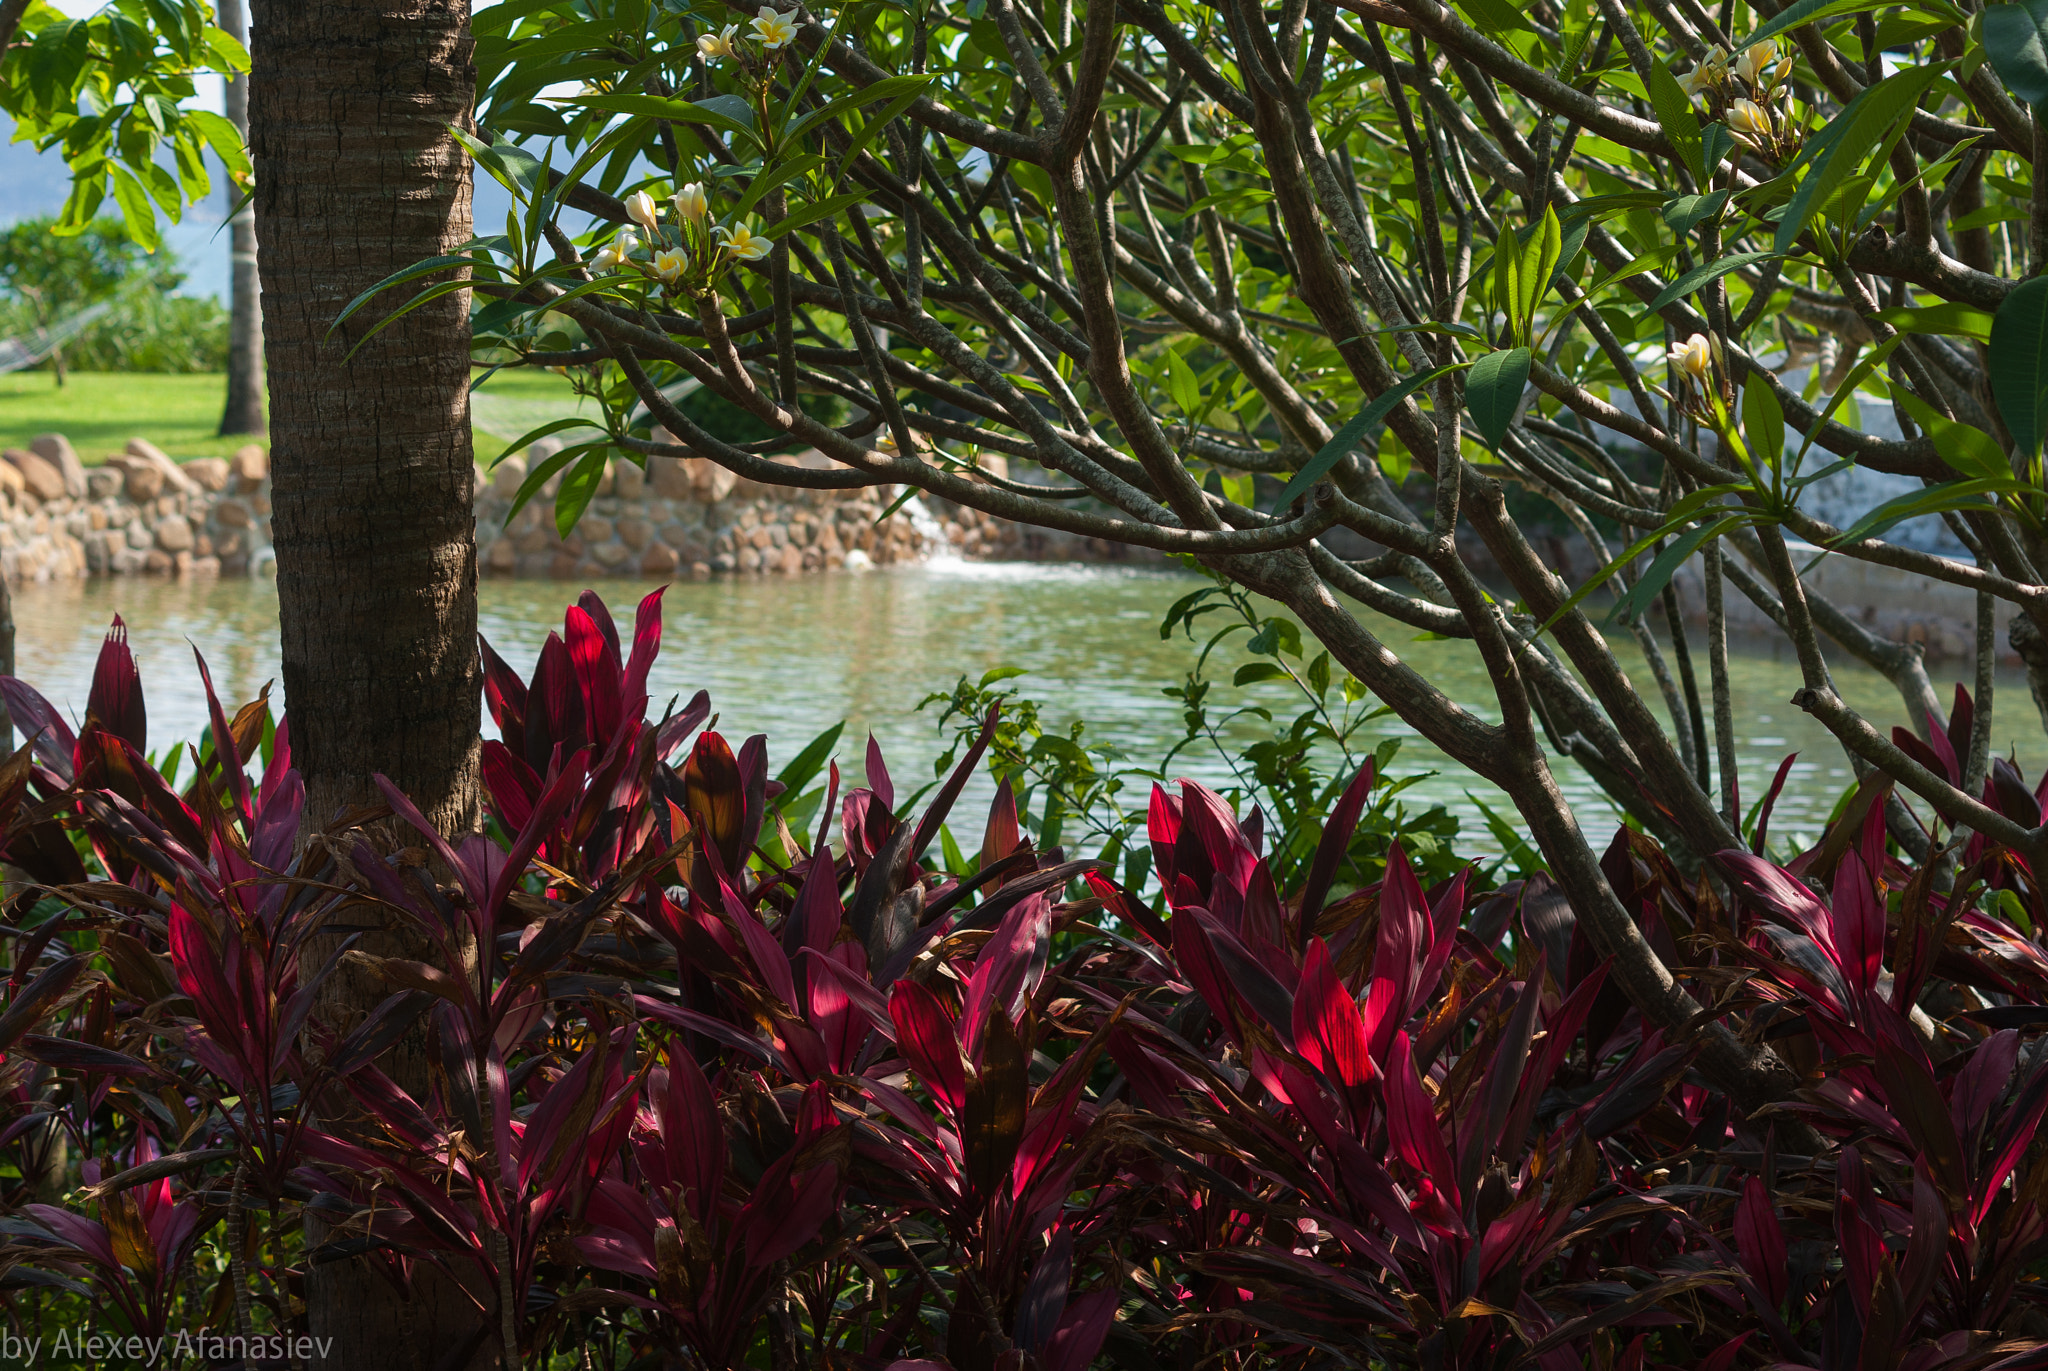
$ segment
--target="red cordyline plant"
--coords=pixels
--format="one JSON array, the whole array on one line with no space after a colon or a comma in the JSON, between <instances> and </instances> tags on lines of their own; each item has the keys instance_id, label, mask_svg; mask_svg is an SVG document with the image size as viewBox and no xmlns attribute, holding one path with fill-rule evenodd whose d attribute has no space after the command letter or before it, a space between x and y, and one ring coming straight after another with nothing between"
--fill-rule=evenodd
<instances>
[{"instance_id":1,"label":"red cordyline plant","mask_svg":"<svg viewBox=\"0 0 2048 1371\"><path fill-rule=\"evenodd\" d=\"M1079 1371L1087 1367L1766 1368L2048 1368L2048 1165L2035 1138L2048 1107L2043 891L2028 854L1928 824L1910 851L1885 787L1858 789L1817 845L1780 865L1765 856L1766 802L1752 844L1685 872L1641 833L1617 833L1602 872L1647 939L1734 1031L1769 1040L1806 1073L1799 1094L1748 1117L1692 1071L1692 1042L1643 1024L1557 888L1542 877L1490 890L1474 868L1426 888L1398 844L1360 865L1356 827L1378 777L1352 779L1294 889L1275 883L1260 824L1189 781L1153 791L1151 880L1140 890L1028 840L1000 788L970 858L944 829L995 723L912 816L875 748L847 793L822 739L772 774L768 739L725 742L702 695L650 722L645 681L660 645L660 596L641 602L628 643L597 596L582 596L525 681L484 648L495 739L484 745L492 833L445 839L391 786L385 799L428 856L343 828L300 844L302 790L262 700L213 722L185 789L147 760L141 685L117 622L78 731L20 681L0 689L33 740L0 768L10 964L0 1024L0 1143L18 1172L0 1219L0 1300L18 1323L80 1301L125 1331L310 1332L293 1294L308 1262L360 1260L404 1288L438 1265L475 1304L463 1355L519 1366L589 1353L593 1365ZM358 1024L323 1023L316 990L344 958L386 981L391 994ZM2048 796L2001 760L1986 767L1985 805L2030 828ZM1943 727L1898 745L1957 782L1969 699ZM377 921L410 930L409 952L360 950L352 931ZM1339 871L1384 870L1373 886L1338 889Z\"/></svg>"}]
</instances>

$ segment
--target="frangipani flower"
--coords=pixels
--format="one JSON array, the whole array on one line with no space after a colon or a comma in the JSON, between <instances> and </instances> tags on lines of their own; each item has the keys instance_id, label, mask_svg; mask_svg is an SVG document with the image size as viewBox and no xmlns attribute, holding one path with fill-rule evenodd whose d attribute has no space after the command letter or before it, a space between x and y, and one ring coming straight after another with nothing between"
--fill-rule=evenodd
<instances>
[{"instance_id":1,"label":"frangipani flower","mask_svg":"<svg viewBox=\"0 0 2048 1371\"><path fill-rule=\"evenodd\" d=\"M765 257L773 248L772 239L753 233L745 224L730 228L721 225L716 231L723 240L722 247L739 261L754 261Z\"/></svg>"},{"instance_id":2,"label":"frangipani flower","mask_svg":"<svg viewBox=\"0 0 2048 1371\"><path fill-rule=\"evenodd\" d=\"M592 259L592 268L599 272L611 271L624 264L639 245L636 236L631 229L624 229Z\"/></svg>"},{"instance_id":3,"label":"frangipani flower","mask_svg":"<svg viewBox=\"0 0 2048 1371\"><path fill-rule=\"evenodd\" d=\"M702 220L708 211L708 202L703 182L692 182L684 184L672 199L679 219Z\"/></svg>"},{"instance_id":4,"label":"frangipani flower","mask_svg":"<svg viewBox=\"0 0 2048 1371\"><path fill-rule=\"evenodd\" d=\"M688 259L682 251L672 248L656 252L652 264L655 275L666 284L673 285L680 280L688 265Z\"/></svg>"},{"instance_id":5,"label":"frangipani flower","mask_svg":"<svg viewBox=\"0 0 2048 1371\"><path fill-rule=\"evenodd\" d=\"M1728 127L1738 137L1753 143L1768 140L1772 135L1771 117L1765 108L1746 98L1738 98L1730 106L1727 116Z\"/></svg>"},{"instance_id":6,"label":"frangipani flower","mask_svg":"<svg viewBox=\"0 0 2048 1371\"><path fill-rule=\"evenodd\" d=\"M696 40L699 54L709 60L735 56L733 42L738 26L734 24L725 27L719 33L700 35Z\"/></svg>"},{"instance_id":7,"label":"frangipani flower","mask_svg":"<svg viewBox=\"0 0 2048 1371\"><path fill-rule=\"evenodd\" d=\"M639 190L627 199L626 207L628 216L646 231L652 234L656 232L659 213L658 203L644 190Z\"/></svg>"},{"instance_id":8,"label":"frangipani flower","mask_svg":"<svg viewBox=\"0 0 2048 1371\"><path fill-rule=\"evenodd\" d=\"M1685 341L1672 347L1668 354L1669 362L1695 381L1703 381L1707 376L1713 360L1713 349L1710 341L1704 334L1695 334Z\"/></svg>"},{"instance_id":9,"label":"frangipani flower","mask_svg":"<svg viewBox=\"0 0 2048 1371\"><path fill-rule=\"evenodd\" d=\"M1779 57L1776 42L1768 39L1747 48L1736 62L1736 72L1754 87L1763 84L1766 72Z\"/></svg>"},{"instance_id":10,"label":"frangipani flower","mask_svg":"<svg viewBox=\"0 0 2048 1371\"><path fill-rule=\"evenodd\" d=\"M1677 77L1678 84L1688 101L1696 101L1713 89L1717 82L1715 74L1702 64Z\"/></svg>"},{"instance_id":11,"label":"frangipani flower","mask_svg":"<svg viewBox=\"0 0 2048 1371\"><path fill-rule=\"evenodd\" d=\"M797 28L789 19L770 6L763 5L752 24L758 35L764 50L773 52L793 42Z\"/></svg>"}]
</instances>

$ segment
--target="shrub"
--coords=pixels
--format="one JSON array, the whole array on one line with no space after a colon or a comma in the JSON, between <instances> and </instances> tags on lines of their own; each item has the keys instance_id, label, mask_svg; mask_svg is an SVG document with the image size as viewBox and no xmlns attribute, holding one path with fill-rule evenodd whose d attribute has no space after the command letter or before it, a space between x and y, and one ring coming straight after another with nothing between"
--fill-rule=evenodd
<instances>
[{"instance_id":1,"label":"shrub","mask_svg":"<svg viewBox=\"0 0 2048 1371\"><path fill-rule=\"evenodd\" d=\"M1353 842L1381 784L1370 762L1346 780L1296 863L1202 785L1155 785L1145 820L1146 888L1033 839L1004 785L967 859L945 824L1003 726L991 709L918 814L870 747L866 786L845 790L827 743L770 775L768 741L707 732L708 698L647 720L646 674L662 643L659 591L640 605L629 639L587 592L523 677L486 646L488 832L447 841L388 785L389 818L358 814L303 845L289 727L259 701L213 718L184 790L148 760L141 686L117 619L78 732L19 680L0 691L35 741L0 769L14 965L0 1027L13 1183L0 1201L0 1296L25 1328L90 1307L120 1331L303 1332L291 1293L310 1263L364 1259L399 1281L423 1262L459 1273L507 1367L602 1350L607 1365L1025 1368L1192 1366L2034 1368L2048 1365L2040 1297L2048 1169L2035 1135L2048 1101L2042 892L2024 858L1975 836L1909 867L1884 834L1884 783L1862 788L1815 848L1774 863L1761 833L1688 877L1640 832L1618 832L1602 865L1647 940L1714 1000L1718 1025L1778 1042L1807 1072L1797 1101L1748 1116L1692 1069L1700 1048L1633 1011L1547 877L1489 889L1476 867L1425 880L1396 840L1354 885ZM323 1021L318 988L343 964L384 980L391 993L359 1024ZM81 1160L62 1205L34 1197L30 1141L53 1120ZM2044 799L2001 763L1986 800L2038 824ZM371 951L357 931L381 919L411 932Z\"/></svg>"},{"instance_id":2,"label":"shrub","mask_svg":"<svg viewBox=\"0 0 2048 1371\"><path fill-rule=\"evenodd\" d=\"M59 327L76 312L106 300L113 308L63 344L57 357L37 365L78 370L183 373L220 371L226 366L227 313L217 300L174 295L185 278L168 248L146 257L117 219L98 220L76 236L53 235L54 219L23 220L0 233L0 336L26 338L43 328Z\"/></svg>"}]
</instances>

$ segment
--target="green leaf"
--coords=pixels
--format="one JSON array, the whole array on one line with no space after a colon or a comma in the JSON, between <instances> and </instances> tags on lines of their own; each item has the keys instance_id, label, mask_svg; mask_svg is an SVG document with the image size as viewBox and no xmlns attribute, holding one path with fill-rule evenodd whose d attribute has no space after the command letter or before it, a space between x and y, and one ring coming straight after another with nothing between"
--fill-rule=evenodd
<instances>
[{"instance_id":1,"label":"green leaf","mask_svg":"<svg viewBox=\"0 0 2048 1371\"><path fill-rule=\"evenodd\" d=\"M1479 358L1472 365L1465 389L1465 399L1476 428L1491 448L1497 449L1511 426L1531 369L1532 353L1529 348L1519 347L1510 350L1493 352Z\"/></svg>"},{"instance_id":2,"label":"green leaf","mask_svg":"<svg viewBox=\"0 0 2048 1371\"><path fill-rule=\"evenodd\" d=\"M1870 510L1850 528L1833 541L1832 546L1839 547L1880 536L1899 523L1918 517L1970 507L1983 508L1983 497L2013 489L2018 484L2010 474L1996 477L1967 479L1944 483L1900 496Z\"/></svg>"},{"instance_id":3,"label":"green leaf","mask_svg":"<svg viewBox=\"0 0 2048 1371\"><path fill-rule=\"evenodd\" d=\"M1984 49L1991 66L2009 91L2023 102L2034 107L2048 100L2048 2L2034 0L2028 4L2009 3L1986 5L1980 21Z\"/></svg>"},{"instance_id":4,"label":"green leaf","mask_svg":"<svg viewBox=\"0 0 2048 1371\"><path fill-rule=\"evenodd\" d=\"M2000 415L2020 454L2028 459L2039 453L2048 422L2048 349L2048 277L2035 276L2019 285L1999 306L1990 331L1988 360L1991 388Z\"/></svg>"},{"instance_id":5,"label":"green leaf","mask_svg":"<svg viewBox=\"0 0 2048 1371\"><path fill-rule=\"evenodd\" d=\"M793 797L802 792L823 768L845 727L843 719L819 734L794 757L776 777L786 793Z\"/></svg>"},{"instance_id":6,"label":"green leaf","mask_svg":"<svg viewBox=\"0 0 2048 1371\"><path fill-rule=\"evenodd\" d=\"M1195 374L1176 350L1168 349L1166 356L1168 375L1168 390L1175 404L1186 417L1193 418L1201 407L1202 393L1200 384Z\"/></svg>"},{"instance_id":7,"label":"green leaf","mask_svg":"<svg viewBox=\"0 0 2048 1371\"><path fill-rule=\"evenodd\" d=\"M1813 215L1832 199L1840 185L1859 169L1866 155L1886 139L1894 127L1907 120L1926 91L1945 74L1951 64L1943 62L1908 68L1862 91L1803 148L1799 159L1811 164L1779 221L1774 246L1781 255L1789 252Z\"/></svg>"},{"instance_id":8,"label":"green leaf","mask_svg":"<svg viewBox=\"0 0 2048 1371\"><path fill-rule=\"evenodd\" d=\"M1699 289L1703 286L1741 268L1770 260L1784 254L1777 252L1746 252L1726 256L1714 262L1695 267L1671 283L1650 302L1649 311L1653 314Z\"/></svg>"},{"instance_id":9,"label":"green leaf","mask_svg":"<svg viewBox=\"0 0 2048 1371\"><path fill-rule=\"evenodd\" d=\"M1546 208L1542 221L1535 226L1523 248L1517 283L1517 313L1523 324L1522 340L1526 341L1533 330L1536 309L1548 288L1559 262L1562 246L1561 226L1553 209Z\"/></svg>"},{"instance_id":10,"label":"green leaf","mask_svg":"<svg viewBox=\"0 0 2048 1371\"><path fill-rule=\"evenodd\" d=\"M540 439L571 428L580 427L600 427L588 418L572 417L553 421L531 430L516 439L488 464L488 468L495 468L507 459Z\"/></svg>"},{"instance_id":11,"label":"green leaf","mask_svg":"<svg viewBox=\"0 0 2048 1371\"><path fill-rule=\"evenodd\" d=\"M609 450L608 445L594 445L578 459L559 485L556 499L555 522L558 535L563 539L567 539L596 493L606 466Z\"/></svg>"},{"instance_id":12,"label":"green leaf","mask_svg":"<svg viewBox=\"0 0 2048 1371\"><path fill-rule=\"evenodd\" d=\"M1768 467L1776 468L1782 459L1784 447L1785 421L1782 408L1771 389L1754 373L1745 384L1742 399L1743 437L1753 457Z\"/></svg>"},{"instance_id":13,"label":"green leaf","mask_svg":"<svg viewBox=\"0 0 2048 1371\"><path fill-rule=\"evenodd\" d=\"M1987 479L2012 478L2012 470L2004 453L1989 434L1973 426L1949 419L1903 387L1895 384L1890 388L1894 404L1928 434L1938 453L1953 469L1966 478Z\"/></svg>"},{"instance_id":14,"label":"green leaf","mask_svg":"<svg viewBox=\"0 0 2048 1371\"><path fill-rule=\"evenodd\" d=\"M207 144L219 157L232 176L239 180L248 178L251 174L251 166L241 137L233 124L220 115L202 109L187 109L182 116L193 125Z\"/></svg>"},{"instance_id":15,"label":"green leaf","mask_svg":"<svg viewBox=\"0 0 2048 1371\"><path fill-rule=\"evenodd\" d=\"M1866 12L1898 8L1895 0L1796 0L1762 27L1736 44L1733 50L1739 54L1749 47L1804 24ZM1947 11L1952 23L1958 26L1967 23L1968 16L1955 11L1946 5L1928 7Z\"/></svg>"},{"instance_id":16,"label":"green leaf","mask_svg":"<svg viewBox=\"0 0 2048 1371\"><path fill-rule=\"evenodd\" d=\"M1966 337L1989 344L1993 316L1977 308L1958 302L1944 302L1928 306L1886 308L1877 311L1877 317L1901 332Z\"/></svg>"},{"instance_id":17,"label":"green leaf","mask_svg":"<svg viewBox=\"0 0 2048 1371\"><path fill-rule=\"evenodd\" d=\"M857 204L864 203L868 197L865 192L850 192L828 198L793 212L773 226L775 234L781 235L835 216Z\"/></svg>"},{"instance_id":18,"label":"green leaf","mask_svg":"<svg viewBox=\"0 0 2048 1371\"><path fill-rule=\"evenodd\" d=\"M1708 194L1696 194L1677 197L1664 207L1663 216L1665 223L1676 233L1681 235L1689 233L1703 220L1719 217L1726 205L1730 193L1724 190Z\"/></svg>"},{"instance_id":19,"label":"green leaf","mask_svg":"<svg viewBox=\"0 0 2048 1371\"><path fill-rule=\"evenodd\" d=\"M1252 662L1240 666L1233 675L1232 685L1240 687L1270 680L1286 678L1289 674L1282 666L1269 662Z\"/></svg>"},{"instance_id":20,"label":"green leaf","mask_svg":"<svg viewBox=\"0 0 2048 1371\"><path fill-rule=\"evenodd\" d=\"M1382 421L1400 402L1432 382L1469 364L1455 363L1429 372L1413 375L1375 399L1348 422L1299 470L1282 491L1274 506L1276 511L1284 511L1328 472L1352 449L1372 426Z\"/></svg>"},{"instance_id":21,"label":"green leaf","mask_svg":"<svg viewBox=\"0 0 2048 1371\"><path fill-rule=\"evenodd\" d=\"M1658 554L1644 574L1618 602L1607 618L1610 623L1619 622L1625 617L1634 617L1649 609L1682 565L1706 542L1751 521L1748 514L1731 514L1706 524L1697 525L1676 537Z\"/></svg>"},{"instance_id":22,"label":"green leaf","mask_svg":"<svg viewBox=\"0 0 2048 1371\"><path fill-rule=\"evenodd\" d=\"M146 252L154 253L160 244L154 209L144 188L124 167L110 166L116 203L120 206L128 232Z\"/></svg>"},{"instance_id":23,"label":"green leaf","mask_svg":"<svg viewBox=\"0 0 2048 1371\"><path fill-rule=\"evenodd\" d=\"M1673 74L1660 63L1652 66L1648 84L1648 94L1658 121L1681 161L1697 182L1705 182L1706 176L1702 154L1701 128L1697 114Z\"/></svg>"}]
</instances>

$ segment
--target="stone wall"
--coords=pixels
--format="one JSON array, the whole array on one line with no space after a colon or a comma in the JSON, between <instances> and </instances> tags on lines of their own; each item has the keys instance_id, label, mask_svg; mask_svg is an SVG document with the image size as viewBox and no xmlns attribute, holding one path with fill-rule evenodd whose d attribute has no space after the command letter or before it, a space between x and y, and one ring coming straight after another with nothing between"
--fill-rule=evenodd
<instances>
[{"instance_id":1,"label":"stone wall","mask_svg":"<svg viewBox=\"0 0 2048 1371\"><path fill-rule=\"evenodd\" d=\"M622 459L612 462L579 524L565 540L554 532L554 481L506 524L513 498L529 468L517 457L478 477L475 514L480 567L484 575L579 580L615 577L658 579L777 574L892 565L946 555L981 560L1159 561L1158 554L1016 525L943 501L916 499L897 504L901 489L807 490L743 480L708 460L654 457L644 470ZM0 572L16 583L74 576L260 574L272 569L269 464L262 448L251 445L232 458L177 462L142 438L87 468L63 435L46 434L0 458ZM785 465L820 468L830 464L815 452L774 458ZM545 439L530 450L536 461L551 454Z\"/></svg>"},{"instance_id":2,"label":"stone wall","mask_svg":"<svg viewBox=\"0 0 2048 1371\"><path fill-rule=\"evenodd\" d=\"M230 459L203 459L179 464L146 440L135 439L96 467L86 468L62 434L36 437L30 448L0 451L0 571L11 581L36 581L84 575L243 575L264 570L273 559L270 534L270 488L267 457L261 446L247 446Z\"/></svg>"}]
</instances>

